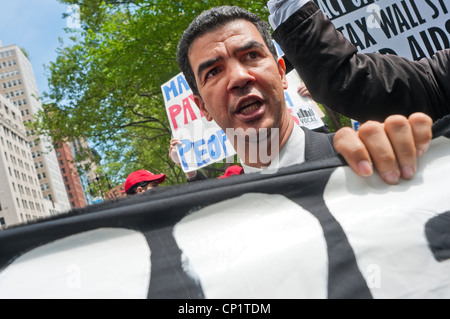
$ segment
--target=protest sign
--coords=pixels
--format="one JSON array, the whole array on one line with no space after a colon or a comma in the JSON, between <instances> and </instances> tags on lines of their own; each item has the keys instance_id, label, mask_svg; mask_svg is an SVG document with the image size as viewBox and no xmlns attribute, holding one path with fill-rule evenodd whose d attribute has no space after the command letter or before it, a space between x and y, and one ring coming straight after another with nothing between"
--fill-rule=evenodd
<instances>
[{"instance_id":1,"label":"protest sign","mask_svg":"<svg viewBox=\"0 0 450 319\"><path fill-rule=\"evenodd\" d=\"M314 0L339 31L354 44L358 51L366 53L377 52L388 54L395 54L413 60L433 56L436 51L446 48L450 48L450 3L446 0L427 0L423 1L409 0L340 0L334 1Z\"/></svg>"},{"instance_id":2,"label":"protest sign","mask_svg":"<svg viewBox=\"0 0 450 319\"><path fill-rule=\"evenodd\" d=\"M235 154L233 147L222 129L213 121L208 122L194 101L192 91L189 87L182 73L180 73L161 86L164 98L165 105L172 132L173 138L179 139L181 143L178 147L178 153L183 171L187 172L194 171L198 169L220 161Z\"/></svg>"}]
</instances>

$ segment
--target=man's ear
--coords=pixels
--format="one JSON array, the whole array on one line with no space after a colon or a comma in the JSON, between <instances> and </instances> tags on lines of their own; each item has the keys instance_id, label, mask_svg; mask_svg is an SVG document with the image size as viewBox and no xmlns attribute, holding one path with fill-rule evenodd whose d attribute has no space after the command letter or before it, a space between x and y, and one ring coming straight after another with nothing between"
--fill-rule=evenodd
<instances>
[{"instance_id":1,"label":"man's ear","mask_svg":"<svg viewBox=\"0 0 450 319\"><path fill-rule=\"evenodd\" d=\"M143 187L139 186L138 188L137 186L136 193L137 194L145 192L145 189Z\"/></svg>"},{"instance_id":2,"label":"man's ear","mask_svg":"<svg viewBox=\"0 0 450 319\"><path fill-rule=\"evenodd\" d=\"M205 118L209 121L211 121L213 119L212 117L207 110L205 106L205 104L203 100L200 96L196 95L194 95L193 98L194 98L194 102L196 103L200 110L205 116Z\"/></svg>"},{"instance_id":3,"label":"man's ear","mask_svg":"<svg viewBox=\"0 0 450 319\"><path fill-rule=\"evenodd\" d=\"M282 83L283 83L283 88L286 90L288 88L288 84L286 76L286 65L284 59L281 57L279 57L277 63L278 61L278 68Z\"/></svg>"}]
</instances>

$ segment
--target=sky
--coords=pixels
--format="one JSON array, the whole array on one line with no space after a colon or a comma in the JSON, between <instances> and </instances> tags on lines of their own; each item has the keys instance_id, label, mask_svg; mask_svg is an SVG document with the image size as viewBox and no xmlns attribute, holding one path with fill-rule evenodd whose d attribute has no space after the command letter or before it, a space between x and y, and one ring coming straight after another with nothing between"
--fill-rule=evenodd
<instances>
[{"instance_id":1,"label":"sky","mask_svg":"<svg viewBox=\"0 0 450 319\"><path fill-rule=\"evenodd\" d=\"M11 45L15 44L27 51L33 68L40 94L48 91L47 77L44 65L49 65L51 61L55 61L57 56L56 51L60 44L58 39L61 37L65 43L69 43L68 37L63 28L73 25L73 20L63 19L63 14L70 8L66 5L61 3L57 0L0 0L0 36L3 46Z\"/></svg>"}]
</instances>

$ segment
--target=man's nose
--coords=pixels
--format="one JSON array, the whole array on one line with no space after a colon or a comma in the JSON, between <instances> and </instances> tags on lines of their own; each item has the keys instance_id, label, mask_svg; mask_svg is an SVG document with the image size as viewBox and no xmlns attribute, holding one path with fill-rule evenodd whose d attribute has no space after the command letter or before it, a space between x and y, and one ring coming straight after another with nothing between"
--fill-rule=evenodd
<instances>
[{"instance_id":1,"label":"man's nose","mask_svg":"<svg viewBox=\"0 0 450 319\"><path fill-rule=\"evenodd\" d=\"M250 83L252 83L255 81L255 77L252 74L250 69L244 65L238 62L236 62L231 65L228 72L229 72L229 77L228 90L231 91L235 90L239 90L245 87Z\"/></svg>"}]
</instances>

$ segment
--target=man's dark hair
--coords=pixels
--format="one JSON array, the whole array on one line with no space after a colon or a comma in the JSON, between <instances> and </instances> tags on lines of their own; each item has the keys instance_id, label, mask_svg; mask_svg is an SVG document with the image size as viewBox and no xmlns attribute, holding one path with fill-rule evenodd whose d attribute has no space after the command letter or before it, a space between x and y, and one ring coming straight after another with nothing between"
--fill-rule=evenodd
<instances>
[{"instance_id":1,"label":"man's dark hair","mask_svg":"<svg viewBox=\"0 0 450 319\"><path fill-rule=\"evenodd\" d=\"M272 40L268 23L264 21L257 15L239 7L233 6L221 6L219 7L215 7L202 13L193 20L183 34L178 44L177 62L186 79L188 84L195 95L199 95L198 88L196 84L194 72L193 71L188 58L188 53L193 42L198 38L208 33L216 30L229 22L237 20L245 20L251 22L258 30L275 59L277 58L277 52Z\"/></svg>"}]
</instances>

